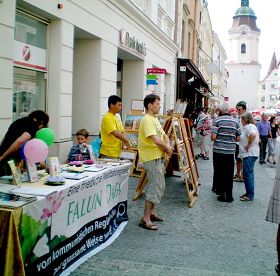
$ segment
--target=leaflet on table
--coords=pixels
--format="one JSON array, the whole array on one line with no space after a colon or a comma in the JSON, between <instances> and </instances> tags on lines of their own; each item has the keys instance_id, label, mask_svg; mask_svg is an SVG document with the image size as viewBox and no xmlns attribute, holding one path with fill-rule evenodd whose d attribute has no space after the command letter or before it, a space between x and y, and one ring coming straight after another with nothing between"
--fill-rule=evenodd
<instances>
[{"instance_id":1,"label":"leaflet on table","mask_svg":"<svg viewBox=\"0 0 280 276\"><path fill-rule=\"evenodd\" d=\"M76 180L78 180L88 177L89 175L85 173L77 173L63 172L62 174L64 178Z\"/></svg>"},{"instance_id":2,"label":"leaflet on table","mask_svg":"<svg viewBox=\"0 0 280 276\"><path fill-rule=\"evenodd\" d=\"M43 188L39 187L37 188L31 187L27 187L21 186L23 187L19 187L12 190L13 193L20 194L32 195L41 196L46 196L51 194L57 191L57 189L53 188L54 189L48 188Z\"/></svg>"},{"instance_id":3,"label":"leaflet on table","mask_svg":"<svg viewBox=\"0 0 280 276\"><path fill-rule=\"evenodd\" d=\"M2 184L1 182L0 187L0 192L7 193L5 192L9 192L14 189L15 189L15 185L9 184Z\"/></svg>"},{"instance_id":4,"label":"leaflet on table","mask_svg":"<svg viewBox=\"0 0 280 276\"><path fill-rule=\"evenodd\" d=\"M99 167L95 165L91 165L93 166L89 166L85 167L84 171L93 172L98 172L107 168L106 166L101 166Z\"/></svg>"}]
</instances>

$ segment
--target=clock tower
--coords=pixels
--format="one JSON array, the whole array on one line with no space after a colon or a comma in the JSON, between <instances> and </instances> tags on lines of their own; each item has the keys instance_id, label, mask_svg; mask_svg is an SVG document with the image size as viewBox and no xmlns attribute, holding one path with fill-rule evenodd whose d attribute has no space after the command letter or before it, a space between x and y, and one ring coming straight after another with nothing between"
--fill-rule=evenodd
<instances>
[{"instance_id":1,"label":"clock tower","mask_svg":"<svg viewBox=\"0 0 280 276\"><path fill-rule=\"evenodd\" d=\"M258 98L258 85L260 78L260 70L261 66L258 59L259 43L260 30L255 23L257 18L253 9L249 7L249 0L241 0L241 7L237 9L233 18L233 22L232 26L229 30L230 48L228 55L228 59L226 63L226 68L229 74L227 89L227 93L231 105L235 106L238 101L243 100L247 102L249 110L257 108Z\"/></svg>"}]
</instances>

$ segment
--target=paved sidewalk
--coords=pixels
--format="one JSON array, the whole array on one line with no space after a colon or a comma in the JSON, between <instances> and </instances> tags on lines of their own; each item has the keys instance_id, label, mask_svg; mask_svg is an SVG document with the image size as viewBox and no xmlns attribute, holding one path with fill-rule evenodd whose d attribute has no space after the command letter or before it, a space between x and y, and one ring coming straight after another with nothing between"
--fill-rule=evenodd
<instances>
[{"instance_id":1,"label":"paved sidewalk","mask_svg":"<svg viewBox=\"0 0 280 276\"><path fill-rule=\"evenodd\" d=\"M193 208L188 208L187 203L185 187L182 179L168 176L165 195L159 207L159 212L167 220L159 224L159 231L148 231L139 227L138 224L143 212L144 197L135 202L131 201L136 183L135 179L131 178L129 184L129 222L119 238L108 247L88 260L77 268L71 275L167 275L247 275L275 275L274 269L277 259L275 244L277 225L269 223L264 220L270 195L272 190L276 167L265 164L260 166L256 161L255 171L256 185L254 202L241 202L238 196L244 193L244 183L234 183L234 190L233 194L235 199L234 203L224 203L216 201L216 195L211 191L212 181L212 161L210 157L210 161L198 159L201 187L198 199Z\"/></svg>"}]
</instances>

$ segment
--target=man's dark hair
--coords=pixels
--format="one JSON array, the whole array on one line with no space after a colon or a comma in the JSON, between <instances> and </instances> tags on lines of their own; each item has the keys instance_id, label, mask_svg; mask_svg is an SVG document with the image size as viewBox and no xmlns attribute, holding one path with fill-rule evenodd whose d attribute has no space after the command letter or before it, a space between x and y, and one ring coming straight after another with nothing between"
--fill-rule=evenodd
<instances>
[{"instance_id":1,"label":"man's dark hair","mask_svg":"<svg viewBox=\"0 0 280 276\"><path fill-rule=\"evenodd\" d=\"M113 104L114 105L119 102L122 102L121 98L116 95L111 95L108 99L108 107L110 110L110 105Z\"/></svg>"},{"instance_id":2,"label":"man's dark hair","mask_svg":"<svg viewBox=\"0 0 280 276\"><path fill-rule=\"evenodd\" d=\"M238 107L242 107L244 111L245 110L247 109L247 103L244 101L239 101L236 105L236 109Z\"/></svg>"},{"instance_id":3,"label":"man's dark hair","mask_svg":"<svg viewBox=\"0 0 280 276\"><path fill-rule=\"evenodd\" d=\"M37 120L36 121L36 126L39 127L42 123L43 127L47 127L49 120L49 116L44 111L40 110L38 110L31 112L28 116L29 118Z\"/></svg>"},{"instance_id":4,"label":"man's dark hair","mask_svg":"<svg viewBox=\"0 0 280 276\"><path fill-rule=\"evenodd\" d=\"M157 100L161 101L160 100L160 97L158 95L152 94L147 95L144 99L144 106L147 111L148 109L148 104L152 103L150 104L152 104Z\"/></svg>"}]
</instances>

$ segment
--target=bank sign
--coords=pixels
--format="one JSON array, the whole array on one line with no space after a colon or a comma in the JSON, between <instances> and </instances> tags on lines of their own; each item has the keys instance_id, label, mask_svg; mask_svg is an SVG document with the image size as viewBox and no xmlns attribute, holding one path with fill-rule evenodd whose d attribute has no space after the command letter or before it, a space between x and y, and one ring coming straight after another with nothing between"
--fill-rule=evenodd
<instances>
[{"instance_id":1,"label":"bank sign","mask_svg":"<svg viewBox=\"0 0 280 276\"><path fill-rule=\"evenodd\" d=\"M143 42L139 42L138 39L131 35L130 33L123 29L121 29L120 32L120 41L121 45L128 47L130 49L134 50L138 53L145 56L146 54L146 48L144 43Z\"/></svg>"}]
</instances>

